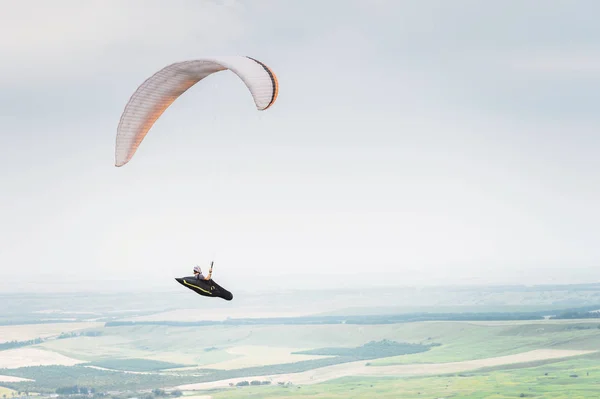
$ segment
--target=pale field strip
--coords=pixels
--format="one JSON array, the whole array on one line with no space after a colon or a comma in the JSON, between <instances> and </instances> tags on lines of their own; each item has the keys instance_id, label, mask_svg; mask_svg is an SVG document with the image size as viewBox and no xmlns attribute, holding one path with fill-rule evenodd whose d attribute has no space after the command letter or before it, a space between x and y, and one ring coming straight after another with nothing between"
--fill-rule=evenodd
<instances>
[{"instance_id":1,"label":"pale field strip","mask_svg":"<svg viewBox=\"0 0 600 399\"><path fill-rule=\"evenodd\" d=\"M0 382L15 382L34 381L32 380L18 377L10 376L0 375Z\"/></svg>"},{"instance_id":2,"label":"pale field strip","mask_svg":"<svg viewBox=\"0 0 600 399\"><path fill-rule=\"evenodd\" d=\"M63 323L41 324L18 325L4 326L0 326L0 343L3 343L13 341L25 341L37 338L47 338L60 335L62 333L68 333L79 330L102 327L105 323L97 322L77 322L75 323Z\"/></svg>"},{"instance_id":3,"label":"pale field strip","mask_svg":"<svg viewBox=\"0 0 600 399\"><path fill-rule=\"evenodd\" d=\"M102 314L98 312L78 311L68 311L61 309L46 309L44 310L40 310L32 312L32 313L37 314L50 314L54 315L67 314L88 315L100 315Z\"/></svg>"},{"instance_id":4,"label":"pale field strip","mask_svg":"<svg viewBox=\"0 0 600 399\"><path fill-rule=\"evenodd\" d=\"M307 350L307 348L296 348L276 347L245 345L247 346L238 346L226 349L229 354L241 356L237 358L203 366L203 368L208 368L222 370L227 370L257 366L261 366L290 363L301 361L326 358L332 356L314 355L309 355L291 354L295 352Z\"/></svg>"},{"instance_id":5,"label":"pale field strip","mask_svg":"<svg viewBox=\"0 0 600 399\"><path fill-rule=\"evenodd\" d=\"M165 372L157 371L134 371L115 369L106 368L97 366L93 366L89 365L87 366L82 366L84 367L97 370L104 371L117 372L127 374L150 375L176 375L178 374Z\"/></svg>"},{"instance_id":6,"label":"pale field strip","mask_svg":"<svg viewBox=\"0 0 600 399\"><path fill-rule=\"evenodd\" d=\"M150 375L167 375L165 376L182 375L169 371L134 371L122 370L112 369L95 366L91 366L82 366L84 367L98 370L103 371L117 372L127 374ZM207 373L201 373L199 374L194 374L197 376L203 376ZM194 367L194 369L199 369L199 367Z\"/></svg>"},{"instance_id":7,"label":"pale field strip","mask_svg":"<svg viewBox=\"0 0 600 399\"><path fill-rule=\"evenodd\" d=\"M45 366L54 365L71 366L83 363L85 362L65 356L58 353L37 348L31 347L25 347L16 349L6 350L1 352L0 361L0 368L14 369L16 368L32 366Z\"/></svg>"},{"instance_id":8,"label":"pale field strip","mask_svg":"<svg viewBox=\"0 0 600 399\"><path fill-rule=\"evenodd\" d=\"M149 375L153 375L162 374L159 372L153 372L147 371L149 372L136 371L120 370L101 367L88 365L83 367L103 371L118 372L126 374L130 374Z\"/></svg>"},{"instance_id":9,"label":"pale field strip","mask_svg":"<svg viewBox=\"0 0 600 399\"><path fill-rule=\"evenodd\" d=\"M184 390L203 390L228 387L230 383L236 384L237 382L244 381L258 380L263 381L267 380L275 384L279 382L285 383L290 382L294 384L314 384L343 377L356 376L409 376L432 375L470 371L487 367L500 366L576 356L593 353L597 351L540 349L513 355L458 362L380 366L366 366L367 361L361 361L341 364L319 368L298 373L245 377L203 383L182 385L177 388Z\"/></svg>"}]
</instances>

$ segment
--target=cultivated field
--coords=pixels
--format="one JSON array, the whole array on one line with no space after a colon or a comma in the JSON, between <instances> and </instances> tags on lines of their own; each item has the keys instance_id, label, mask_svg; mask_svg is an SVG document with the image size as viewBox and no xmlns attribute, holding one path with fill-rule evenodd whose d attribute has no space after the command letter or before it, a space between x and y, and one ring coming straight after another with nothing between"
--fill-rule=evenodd
<instances>
[{"instance_id":1,"label":"cultivated field","mask_svg":"<svg viewBox=\"0 0 600 399\"><path fill-rule=\"evenodd\" d=\"M17 393L13 390L7 388L1 387L0 388L0 397L7 398L11 398L12 394ZM0 383L2 380L3 379L0 379Z\"/></svg>"},{"instance_id":2,"label":"cultivated field","mask_svg":"<svg viewBox=\"0 0 600 399\"><path fill-rule=\"evenodd\" d=\"M329 356L307 355L295 354L291 353L306 350L313 348L293 348L245 345L247 346L237 346L226 349L226 352L237 357L234 359L206 365L207 368L223 370L229 370L257 366L281 364L290 363L314 359L319 359L328 357Z\"/></svg>"},{"instance_id":3,"label":"cultivated field","mask_svg":"<svg viewBox=\"0 0 600 399\"><path fill-rule=\"evenodd\" d=\"M56 336L64 333L91 328L101 327L104 323L92 322L77 322L75 323L63 323L41 324L14 325L8 326L0 326L0 343L12 341L24 341L39 338L46 338Z\"/></svg>"},{"instance_id":4,"label":"cultivated field","mask_svg":"<svg viewBox=\"0 0 600 399\"><path fill-rule=\"evenodd\" d=\"M583 399L596 398L600 389L600 364L597 358L586 356L580 358L539 365L534 364L518 365L519 369L510 369L421 377L394 378L384 377L346 377L319 384L307 385L244 387L209 392L213 399L263 398L268 399L314 398L327 399L344 399L348 398L359 399L420 399L455 398L490 399L536 398L541 399Z\"/></svg>"},{"instance_id":5,"label":"cultivated field","mask_svg":"<svg viewBox=\"0 0 600 399\"><path fill-rule=\"evenodd\" d=\"M594 350L600 347L600 322L581 320L542 320L544 321L513 322L489 322L484 324L471 322L453 323L424 323L421 327L426 330L429 324L431 335L427 338L443 344L425 353L374 360L372 365L385 365L442 362L463 361L518 353L543 348L586 350Z\"/></svg>"},{"instance_id":6,"label":"cultivated field","mask_svg":"<svg viewBox=\"0 0 600 399\"><path fill-rule=\"evenodd\" d=\"M22 347L12 349L8 344L0 350L0 384L16 390L52 394L58 389L75 385L93 387L100 392L139 396L157 388L172 390L180 386L186 395L208 395L214 398L262 397L374 398L443 398L452 397L493 398L536 397L540 398L589 397L593 389L600 391L600 350L600 320L590 319L538 320L461 321L460 317L445 321L380 322L372 325L373 319L326 321L287 320L239 321L211 325L178 323L202 320L222 320L228 317L241 318L307 315L309 307L284 303L270 309L256 305L259 298L250 299L243 306L227 308L228 304L216 302L214 310L161 308L138 297L130 304L108 297L101 300L81 299L95 305L93 318L110 322L136 319L138 324L99 323L82 317L78 323L18 324L18 320L33 320L59 314L86 314L86 308L79 301L75 310L52 305L53 312L42 312L31 305L31 312L14 312L4 318L14 325L0 327L3 341L21 341L46 338L42 343L21 342ZM235 384L268 381L272 385L230 387ZM113 302L120 304L121 314L114 315ZM471 301L488 295L476 293ZM489 293L488 298L499 298L499 293ZM189 305L189 294L181 300ZM459 290L452 295L464 295Z\"/></svg>"},{"instance_id":7,"label":"cultivated field","mask_svg":"<svg viewBox=\"0 0 600 399\"><path fill-rule=\"evenodd\" d=\"M600 322L586 321L542 321L510 323L432 322L406 323L384 325L284 325L179 327L159 325L110 327L101 329L103 335L96 337L84 336L46 342L36 346L82 362L87 361L91 362L110 359L146 359L174 363L190 367L229 369L296 362L303 360L322 358L322 356L291 354L295 351L328 347L356 347L372 341L389 340L412 343L439 344L426 352L371 360L373 366L467 361L522 353L540 349L595 350L600 347Z\"/></svg>"},{"instance_id":8,"label":"cultivated field","mask_svg":"<svg viewBox=\"0 0 600 399\"><path fill-rule=\"evenodd\" d=\"M37 366L60 365L71 366L82 362L79 360L67 357L55 352L32 347L27 347L25 348L21 348L2 351L0 353L0 368L12 369L22 367Z\"/></svg>"},{"instance_id":9,"label":"cultivated field","mask_svg":"<svg viewBox=\"0 0 600 399\"><path fill-rule=\"evenodd\" d=\"M358 346L373 340L390 339L407 340L411 342L421 341L426 338L423 331L412 333L400 325L357 326L347 325L262 325L258 326L209 326L187 327L159 326L134 326L112 327L102 329L102 337L80 337L46 342L38 346L73 358L88 361L95 361L110 358L145 358L195 366L212 367L222 362L232 361L250 364L260 363L262 359L277 358L291 361L310 358L303 355L290 355L290 348L310 349L333 346L339 346L341 336L345 346ZM256 348L267 348L266 353Z\"/></svg>"},{"instance_id":10,"label":"cultivated field","mask_svg":"<svg viewBox=\"0 0 600 399\"><path fill-rule=\"evenodd\" d=\"M389 366L367 366L367 362L361 361L319 368L299 373L256 376L251 379L262 381L266 380L275 383L291 383L297 385L303 385L320 383L345 377L372 376L400 377L454 373L477 370L489 367L523 364L545 360L558 359L595 353L594 351L544 350L536 350L515 355L460 362L455 362ZM241 381L248 380L248 378L236 378L214 382L184 385L177 388L184 390L204 390L228 387L230 383L236 384Z\"/></svg>"}]
</instances>

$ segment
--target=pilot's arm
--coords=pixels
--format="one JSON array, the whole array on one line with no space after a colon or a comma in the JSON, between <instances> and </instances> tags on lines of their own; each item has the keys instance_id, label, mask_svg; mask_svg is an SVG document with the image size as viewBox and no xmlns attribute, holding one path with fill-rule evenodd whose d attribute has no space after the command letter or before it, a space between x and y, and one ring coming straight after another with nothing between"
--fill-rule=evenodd
<instances>
[{"instance_id":1,"label":"pilot's arm","mask_svg":"<svg viewBox=\"0 0 600 399\"><path fill-rule=\"evenodd\" d=\"M208 275L203 279L206 280L210 280L212 276L212 273L213 263L211 263L211 266L209 270Z\"/></svg>"}]
</instances>

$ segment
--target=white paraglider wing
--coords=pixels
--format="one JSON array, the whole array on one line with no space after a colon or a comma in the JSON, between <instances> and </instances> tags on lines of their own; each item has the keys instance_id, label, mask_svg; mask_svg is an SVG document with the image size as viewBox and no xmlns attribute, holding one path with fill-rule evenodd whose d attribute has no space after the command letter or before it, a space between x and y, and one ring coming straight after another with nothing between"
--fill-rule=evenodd
<instances>
[{"instance_id":1,"label":"white paraglider wing","mask_svg":"<svg viewBox=\"0 0 600 399\"><path fill-rule=\"evenodd\" d=\"M206 77L214 73L225 70L231 70L244 82L251 94L258 110L267 110L275 101L278 94L278 84L276 76L266 65L250 57L234 56L230 57L213 57L181 62L170 65L161 70L148 79L137 89L126 106L119 123L116 140L115 159L115 166L120 167L130 161L144 138L156 121L175 100L191 87Z\"/></svg>"}]
</instances>

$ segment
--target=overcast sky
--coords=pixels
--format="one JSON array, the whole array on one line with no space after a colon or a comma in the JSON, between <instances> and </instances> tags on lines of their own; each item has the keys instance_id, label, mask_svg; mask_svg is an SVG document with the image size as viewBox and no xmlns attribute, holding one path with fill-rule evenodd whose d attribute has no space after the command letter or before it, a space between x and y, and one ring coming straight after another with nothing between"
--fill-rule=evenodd
<instances>
[{"instance_id":1,"label":"overcast sky","mask_svg":"<svg viewBox=\"0 0 600 399\"><path fill-rule=\"evenodd\" d=\"M229 289L400 284L478 284L584 282L600 280L600 29L598 1L363 0L141 1L0 0L0 289L35 291L137 287L175 289L173 277L190 274L194 264L206 265L215 258L214 279ZM119 118L129 97L146 78L170 63L212 55L247 55L266 63L276 72L281 87L276 104L266 112L258 112L246 87L232 72L221 72L199 83L177 100L155 124L131 162L120 169L114 166L114 145Z\"/></svg>"}]
</instances>

